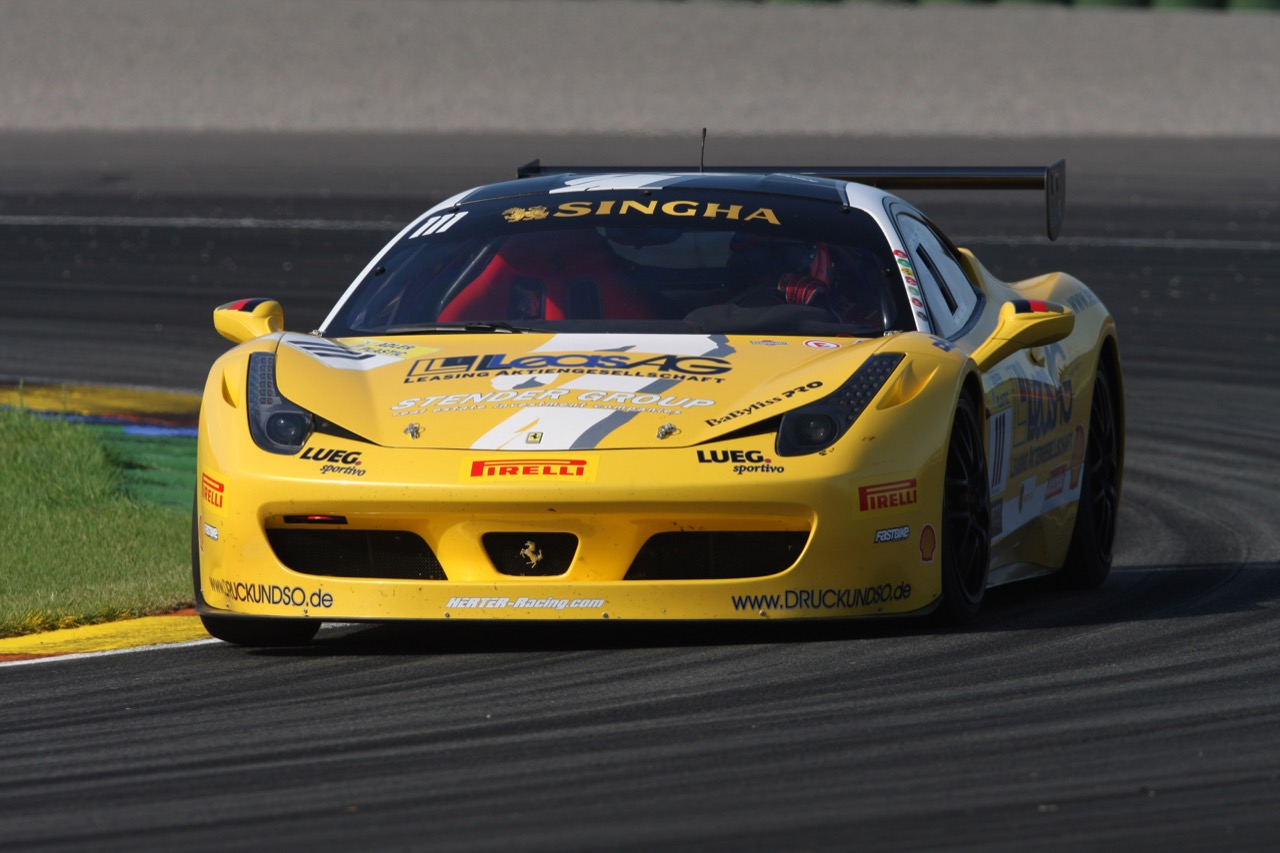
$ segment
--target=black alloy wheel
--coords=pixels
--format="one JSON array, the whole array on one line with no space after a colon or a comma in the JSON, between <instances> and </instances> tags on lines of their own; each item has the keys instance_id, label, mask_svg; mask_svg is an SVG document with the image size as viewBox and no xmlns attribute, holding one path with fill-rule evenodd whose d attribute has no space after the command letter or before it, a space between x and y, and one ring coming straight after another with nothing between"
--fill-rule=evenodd
<instances>
[{"instance_id":1,"label":"black alloy wheel","mask_svg":"<svg viewBox=\"0 0 1280 853\"><path fill-rule=\"evenodd\" d=\"M1095 378L1081 486L1074 529L1062 575L1069 584L1081 588L1096 588L1102 585L1110 574L1117 524L1120 476L1120 438L1111 378L1105 367L1100 366Z\"/></svg>"},{"instance_id":2,"label":"black alloy wheel","mask_svg":"<svg viewBox=\"0 0 1280 853\"><path fill-rule=\"evenodd\" d=\"M959 399L949 442L944 485L941 542L942 599L937 612L942 621L957 625L968 623L976 616L985 593L989 567L990 541L990 498L986 456L975 404L967 395Z\"/></svg>"}]
</instances>

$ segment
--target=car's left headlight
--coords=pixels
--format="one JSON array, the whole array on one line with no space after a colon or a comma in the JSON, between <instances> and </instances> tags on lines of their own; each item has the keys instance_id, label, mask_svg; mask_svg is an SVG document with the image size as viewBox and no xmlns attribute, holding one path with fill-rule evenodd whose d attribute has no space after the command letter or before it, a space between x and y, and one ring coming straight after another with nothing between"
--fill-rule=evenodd
<instances>
[{"instance_id":1,"label":"car's left headlight","mask_svg":"<svg viewBox=\"0 0 1280 853\"><path fill-rule=\"evenodd\" d=\"M252 438L259 447L270 452L289 455L298 453L313 430L315 417L283 396L277 387L275 371L276 356L272 353L252 353L249 360L247 393L249 427Z\"/></svg>"},{"instance_id":2,"label":"car's left headlight","mask_svg":"<svg viewBox=\"0 0 1280 853\"><path fill-rule=\"evenodd\" d=\"M870 356L847 381L831 394L784 414L779 425L775 448L778 456L800 456L818 452L831 446L843 436L878 393L905 357L902 353L880 353Z\"/></svg>"}]
</instances>

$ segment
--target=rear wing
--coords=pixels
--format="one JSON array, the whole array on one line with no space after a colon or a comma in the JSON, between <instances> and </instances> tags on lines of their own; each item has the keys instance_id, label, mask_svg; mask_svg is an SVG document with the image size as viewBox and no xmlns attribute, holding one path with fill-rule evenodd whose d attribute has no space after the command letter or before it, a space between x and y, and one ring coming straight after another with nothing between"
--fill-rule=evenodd
<instances>
[{"instance_id":1,"label":"rear wing","mask_svg":"<svg viewBox=\"0 0 1280 853\"><path fill-rule=\"evenodd\" d=\"M887 190L994 190L1017 189L1043 190L1045 194L1047 237L1054 241L1060 233L1065 207L1065 160L1060 160L1046 167L834 167L776 166L714 167L713 172L731 174L788 174L829 178L859 183ZM543 166L536 158L517 169L517 178L558 174L603 174L626 173L694 174L705 172L702 167Z\"/></svg>"}]
</instances>

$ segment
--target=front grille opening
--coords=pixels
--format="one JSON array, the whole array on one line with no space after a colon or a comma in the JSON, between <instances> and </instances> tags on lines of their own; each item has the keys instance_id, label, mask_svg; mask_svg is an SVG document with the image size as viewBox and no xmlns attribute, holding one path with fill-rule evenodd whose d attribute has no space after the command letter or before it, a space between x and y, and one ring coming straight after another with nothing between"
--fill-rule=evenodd
<instances>
[{"instance_id":1,"label":"front grille opening","mask_svg":"<svg viewBox=\"0 0 1280 853\"><path fill-rule=\"evenodd\" d=\"M646 541L633 561L624 580L717 580L762 577L780 573L795 564L809 537L808 532L770 531L682 531L655 534Z\"/></svg>"},{"instance_id":2,"label":"front grille opening","mask_svg":"<svg viewBox=\"0 0 1280 853\"><path fill-rule=\"evenodd\" d=\"M578 544L578 536L568 533L545 533L490 532L482 535L483 546L495 568L501 574L512 576L558 576L567 572L575 554Z\"/></svg>"},{"instance_id":3,"label":"front grille opening","mask_svg":"<svg viewBox=\"0 0 1280 853\"><path fill-rule=\"evenodd\" d=\"M416 580L447 580L445 572L431 549L421 537L410 531L364 530L267 529L268 539L278 559L291 570L308 575L356 578Z\"/></svg>"}]
</instances>

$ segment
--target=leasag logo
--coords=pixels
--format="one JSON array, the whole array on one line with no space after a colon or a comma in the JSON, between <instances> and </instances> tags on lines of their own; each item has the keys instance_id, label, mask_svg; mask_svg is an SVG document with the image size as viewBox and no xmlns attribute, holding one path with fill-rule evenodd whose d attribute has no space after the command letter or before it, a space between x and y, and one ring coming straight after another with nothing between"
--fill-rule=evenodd
<instances>
[{"instance_id":1,"label":"leasag logo","mask_svg":"<svg viewBox=\"0 0 1280 853\"><path fill-rule=\"evenodd\" d=\"M917 503L917 480L910 479L859 487L859 507L862 512L901 507Z\"/></svg>"},{"instance_id":2,"label":"leasag logo","mask_svg":"<svg viewBox=\"0 0 1280 853\"><path fill-rule=\"evenodd\" d=\"M462 461L462 482L509 482L517 480L529 480L567 482L594 482L596 475L596 458L588 456L565 457L552 458L511 457L507 458L481 458Z\"/></svg>"}]
</instances>

